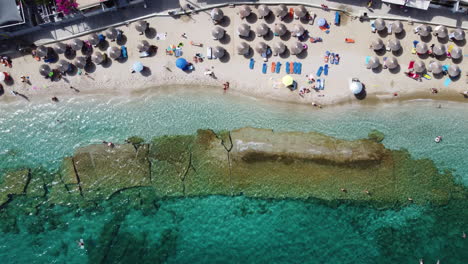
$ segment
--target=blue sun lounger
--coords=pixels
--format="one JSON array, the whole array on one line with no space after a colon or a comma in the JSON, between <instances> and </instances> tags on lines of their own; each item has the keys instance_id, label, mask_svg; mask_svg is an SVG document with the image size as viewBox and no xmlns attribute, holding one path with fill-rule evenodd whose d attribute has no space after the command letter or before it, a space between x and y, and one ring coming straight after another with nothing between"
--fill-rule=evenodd
<instances>
[{"instance_id":1,"label":"blue sun lounger","mask_svg":"<svg viewBox=\"0 0 468 264\"><path fill-rule=\"evenodd\" d=\"M329 67L328 64L325 64L324 69L324 75L327 76L328 75L328 71Z\"/></svg>"},{"instance_id":2,"label":"blue sun lounger","mask_svg":"<svg viewBox=\"0 0 468 264\"><path fill-rule=\"evenodd\" d=\"M295 61L293 64L293 73L296 74L297 74L297 64Z\"/></svg>"},{"instance_id":3,"label":"blue sun lounger","mask_svg":"<svg viewBox=\"0 0 468 264\"><path fill-rule=\"evenodd\" d=\"M302 70L302 63L298 63L298 74L301 74Z\"/></svg>"},{"instance_id":4,"label":"blue sun lounger","mask_svg":"<svg viewBox=\"0 0 468 264\"><path fill-rule=\"evenodd\" d=\"M128 58L127 49L125 46L121 46L121 58Z\"/></svg>"},{"instance_id":5,"label":"blue sun lounger","mask_svg":"<svg viewBox=\"0 0 468 264\"><path fill-rule=\"evenodd\" d=\"M281 68L281 64L282 63L278 62L276 64L276 70L275 68L276 73L280 73Z\"/></svg>"},{"instance_id":6,"label":"blue sun lounger","mask_svg":"<svg viewBox=\"0 0 468 264\"><path fill-rule=\"evenodd\" d=\"M320 66L318 70L317 71L316 75L319 77L320 77L322 73L324 68L322 67L324 66Z\"/></svg>"},{"instance_id":7,"label":"blue sun lounger","mask_svg":"<svg viewBox=\"0 0 468 264\"><path fill-rule=\"evenodd\" d=\"M286 62L286 73L289 74L290 74L290 63Z\"/></svg>"},{"instance_id":8,"label":"blue sun lounger","mask_svg":"<svg viewBox=\"0 0 468 264\"><path fill-rule=\"evenodd\" d=\"M251 58L250 61L249 68L251 69L255 68L254 67L255 62L253 58Z\"/></svg>"},{"instance_id":9,"label":"blue sun lounger","mask_svg":"<svg viewBox=\"0 0 468 264\"><path fill-rule=\"evenodd\" d=\"M266 74L267 70L267 64L265 63L263 63L262 69L262 73L265 74Z\"/></svg>"}]
</instances>

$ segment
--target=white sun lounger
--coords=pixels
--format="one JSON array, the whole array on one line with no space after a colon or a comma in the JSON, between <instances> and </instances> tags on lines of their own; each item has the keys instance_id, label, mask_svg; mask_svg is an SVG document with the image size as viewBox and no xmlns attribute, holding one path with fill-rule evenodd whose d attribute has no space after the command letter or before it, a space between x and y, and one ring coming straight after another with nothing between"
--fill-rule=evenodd
<instances>
[{"instance_id":1,"label":"white sun lounger","mask_svg":"<svg viewBox=\"0 0 468 264\"><path fill-rule=\"evenodd\" d=\"M212 49L213 48L209 47L207 49L207 59L212 59L213 58L212 53Z\"/></svg>"}]
</instances>

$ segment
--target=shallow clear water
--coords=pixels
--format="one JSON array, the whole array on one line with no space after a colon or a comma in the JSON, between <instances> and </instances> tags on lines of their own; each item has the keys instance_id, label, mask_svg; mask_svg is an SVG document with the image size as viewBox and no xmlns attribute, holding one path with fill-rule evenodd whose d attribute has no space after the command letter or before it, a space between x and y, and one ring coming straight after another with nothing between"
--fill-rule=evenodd
<instances>
[{"instance_id":1,"label":"shallow clear water","mask_svg":"<svg viewBox=\"0 0 468 264\"><path fill-rule=\"evenodd\" d=\"M96 263L95 258L105 253L97 251L103 245L97 241L110 226L119 226L115 249L124 249L124 256L114 249L103 262L129 263L139 258L158 258L159 262L178 263L385 263L416 263L421 256L434 262L441 257L443 263L463 263L461 259L467 259L468 242L460 238L463 229L467 230L468 209L456 203L443 208L411 206L398 210L380 210L343 204L337 208L323 205L316 201L268 200L255 200L242 197L213 197L206 197L160 201L157 210L127 210L116 219L115 205L103 205L102 210L82 212L72 208L48 208L42 213L49 217L29 216L18 217L19 229L16 233L2 233L0 241L0 258L10 263L66 263L82 262ZM28 105L22 102L0 107L0 169L23 167L40 167L55 171L64 156L72 154L76 147L103 141L122 142L130 136L137 135L147 139L168 134L191 134L201 127L219 130L251 126L279 130L316 131L344 139L365 138L370 130L377 129L385 133L384 145L393 149L407 148L415 158L430 158L442 169L453 169L460 180L468 186L468 149L466 145L468 126L468 108L463 104L440 103L420 102L379 106L348 106L318 109L312 107L270 102L218 93L174 89L169 93L152 93L133 98L108 99L100 96L65 100L57 104ZM86 250L79 249L74 241L83 237L87 243ZM37 222L45 228L31 231L31 222ZM149 250L143 251L134 249L124 241L136 241L132 246ZM443 143L435 144L434 137L443 135ZM56 225L50 226L53 218Z\"/></svg>"}]
</instances>

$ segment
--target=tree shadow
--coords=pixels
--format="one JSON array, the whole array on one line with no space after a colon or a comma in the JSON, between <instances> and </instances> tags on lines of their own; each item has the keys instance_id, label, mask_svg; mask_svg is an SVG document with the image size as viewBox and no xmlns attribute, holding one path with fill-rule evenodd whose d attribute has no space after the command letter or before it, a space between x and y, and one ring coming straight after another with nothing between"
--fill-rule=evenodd
<instances>
[{"instance_id":1,"label":"tree shadow","mask_svg":"<svg viewBox=\"0 0 468 264\"><path fill-rule=\"evenodd\" d=\"M378 67L374 68L372 68L372 72L378 74L376 73L381 73L383 69L383 66L380 64Z\"/></svg>"},{"instance_id":2,"label":"tree shadow","mask_svg":"<svg viewBox=\"0 0 468 264\"><path fill-rule=\"evenodd\" d=\"M246 21L251 24L256 23L258 20L258 16L254 13L252 12L249 16L245 18Z\"/></svg>"},{"instance_id":3,"label":"tree shadow","mask_svg":"<svg viewBox=\"0 0 468 264\"><path fill-rule=\"evenodd\" d=\"M229 34L225 33L223 37L224 38L222 38L218 41L222 44L229 44L231 42L231 38Z\"/></svg>"},{"instance_id":4,"label":"tree shadow","mask_svg":"<svg viewBox=\"0 0 468 264\"><path fill-rule=\"evenodd\" d=\"M85 72L90 73L94 73L96 70L96 64L92 62L88 63L87 63L84 68Z\"/></svg>"},{"instance_id":5,"label":"tree shadow","mask_svg":"<svg viewBox=\"0 0 468 264\"><path fill-rule=\"evenodd\" d=\"M403 29L403 31L399 33L395 34L395 36L396 38L401 40L402 39L406 37L406 30Z\"/></svg>"},{"instance_id":6,"label":"tree shadow","mask_svg":"<svg viewBox=\"0 0 468 264\"><path fill-rule=\"evenodd\" d=\"M429 36L420 36L421 41L428 43L431 41L432 41L432 34L427 35Z\"/></svg>"},{"instance_id":7,"label":"tree shadow","mask_svg":"<svg viewBox=\"0 0 468 264\"><path fill-rule=\"evenodd\" d=\"M279 54L279 57L283 59L290 57L291 54L288 48L286 47L285 51L283 53Z\"/></svg>"},{"instance_id":8,"label":"tree shadow","mask_svg":"<svg viewBox=\"0 0 468 264\"><path fill-rule=\"evenodd\" d=\"M109 45L109 41L105 40L103 41L101 41L98 46L99 50L104 51L106 51L108 48L110 44Z\"/></svg>"},{"instance_id":9,"label":"tree shadow","mask_svg":"<svg viewBox=\"0 0 468 264\"><path fill-rule=\"evenodd\" d=\"M4 95L5 91L3 87L4 86L0 84L0 96Z\"/></svg>"},{"instance_id":10,"label":"tree shadow","mask_svg":"<svg viewBox=\"0 0 468 264\"><path fill-rule=\"evenodd\" d=\"M263 18L265 22L265 23L270 24L274 23L276 17L275 16L272 11L268 14L269 15Z\"/></svg>"},{"instance_id":11,"label":"tree shadow","mask_svg":"<svg viewBox=\"0 0 468 264\"><path fill-rule=\"evenodd\" d=\"M141 75L145 77L148 77L152 75L152 72L150 68L145 66L141 72Z\"/></svg>"},{"instance_id":12,"label":"tree shadow","mask_svg":"<svg viewBox=\"0 0 468 264\"><path fill-rule=\"evenodd\" d=\"M266 41L269 41L273 39L274 35L272 31L273 30L269 30L267 34L264 36L263 35L263 39Z\"/></svg>"},{"instance_id":13,"label":"tree shadow","mask_svg":"<svg viewBox=\"0 0 468 264\"><path fill-rule=\"evenodd\" d=\"M400 65L396 65L398 66L392 69L389 69L389 72L393 74L396 74L400 72L401 71L401 67Z\"/></svg>"},{"instance_id":14,"label":"tree shadow","mask_svg":"<svg viewBox=\"0 0 468 264\"><path fill-rule=\"evenodd\" d=\"M151 39L155 38L157 34L157 32L155 28L150 27L150 28L147 29L144 33L146 38Z\"/></svg>"},{"instance_id":15,"label":"tree shadow","mask_svg":"<svg viewBox=\"0 0 468 264\"><path fill-rule=\"evenodd\" d=\"M303 59L307 58L308 54L308 50L306 49L304 50L298 54L296 54L296 57L299 59Z\"/></svg>"},{"instance_id":16,"label":"tree shadow","mask_svg":"<svg viewBox=\"0 0 468 264\"><path fill-rule=\"evenodd\" d=\"M395 51L392 51L392 54L397 57L401 56L403 53L403 47L401 47L401 48Z\"/></svg>"},{"instance_id":17,"label":"tree shadow","mask_svg":"<svg viewBox=\"0 0 468 264\"><path fill-rule=\"evenodd\" d=\"M280 36L280 39L284 41L288 41L291 37L291 35L292 35L290 31L286 31L286 33L284 35Z\"/></svg>"},{"instance_id":18,"label":"tree shadow","mask_svg":"<svg viewBox=\"0 0 468 264\"><path fill-rule=\"evenodd\" d=\"M122 36L116 40L116 43L119 45L125 45L127 43L127 39L128 40L126 35L122 34Z\"/></svg>"},{"instance_id":19,"label":"tree shadow","mask_svg":"<svg viewBox=\"0 0 468 264\"><path fill-rule=\"evenodd\" d=\"M217 24L222 27L226 27L230 26L231 22L231 21L230 17L226 16L224 16L222 20Z\"/></svg>"},{"instance_id":20,"label":"tree shadow","mask_svg":"<svg viewBox=\"0 0 468 264\"><path fill-rule=\"evenodd\" d=\"M225 53L223 57L219 58L219 61L223 63L226 63L230 61L230 56L229 52L225 51Z\"/></svg>"}]
</instances>

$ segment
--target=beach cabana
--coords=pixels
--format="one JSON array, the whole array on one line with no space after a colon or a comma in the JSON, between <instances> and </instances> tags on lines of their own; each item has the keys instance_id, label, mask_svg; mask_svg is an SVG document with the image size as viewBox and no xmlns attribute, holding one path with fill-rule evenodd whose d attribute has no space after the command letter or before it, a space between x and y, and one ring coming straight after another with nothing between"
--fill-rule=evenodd
<instances>
[{"instance_id":1,"label":"beach cabana","mask_svg":"<svg viewBox=\"0 0 468 264\"><path fill-rule=\"evenodd\" d=\"M66 72L69 68L70 64L68 61L62 59L58 61L57 65L57 69L62 72Z\"/></svg>"},{"instance_id":2,"label":"beach cabana","mask_svg":"<svg viewBox=\"0 0 468 264\"><path fill-rule=\"evenodd\" d=\"M349 86L352 93L356 95L360 94L363 90L363 86L361 82L356 80L353 80L351 81Z\"/></svg>"},{"instance_id":3,"label":"beach cabana","mask_svg":"<svg viewBox=\"0 0 468 264\"><path fill-rule=\"evenodd\" d=\"M428 45L426 43L420 42L416 45L416 50L417 54L425 54L427 53L429 49L428 50Z\"/></svg>"},{"instance_id":4,"label":"beach cabana","mask_svg":"<svg viewBox=\"0 0 468 264\"><path fill-rule=\"evenodd\" d=\"M298 41L297 41L293 43L290 47L291 54L296 55L300 54L304 49L304 47L302 43Z\"/></svg>"},{"instance_id":5,"label":"beach cabana","mask_svg":"<svg viewBox=\"0 0 468 264\"><path fill-rule=\"evenodd\" d=\"M461 41L465 39L465 32L460 28L456 28L455 30L450 33L449 37L452 39L459 41Z\"/></svg>"},{"instance_id":6,"label":"beach cabana","mask_svg":"<svg viewBox=\"0 0 468 264\"><path fill-rule=\"evenodd\" d=\"M186 59L182 58L178 58L175 63L177 68L178 68L184 71L187 70L189 64Z\"/></svg>"},{"instance_id":7,"label":"beach cabana","mask_svg":"<svg viewBox=\"0 0 468 264\"><path fill-rule=\"evenodd\" d=\"M294 8L294 16L299 19L304 17L305 15L306 17L307 12L306 8L302 5L299 5Z\"/></svg>"},{"instance_id":8,"label":"beach cabana","mask_svg":"<svg viewBox=\"0 0 468 264\"><path fill-rule=\"evenodd\" d=\"M268 6L267 6L263 4L258 7L258 11L260 18L262 18L267 17L270 13L271 11Z\"/></svg>"},{"instance_id":9,"label":"beach cabana","mask_svg":"<svg viewBox=\"0 0 468 264\"><path fill-rule=\"evenodd\" d=\"M420 25L416 27L415 30L416 33L423 37L425 37L429 36L430 32L431 32L431 28L427 25Z\"/></svg>"},{"instance_id":10,"label":"beach cabana","mask_svg":"<svg viewBox=\"0 0 468 264\"><path fill-rule=\"evenodd\" d=\"M241 19L243 19L249 16L250 15L252 10L251 9L248 5L241 5L239 9L239 15Z\"/></svg>"},{"instance_id":11,"label":"beach cabana","mask_svg":"<svg viewBox=\"0 0 468 264\"><path fill-rule=\"evenodd\" d=\"M446 38L448 35L448 31L446 27L441 25L434 27L434 31L433 34L439 38Z\"/></svg>"},{"instance_id":12,"label":"beach cabana","mask_svg":"<svg viewBox=\"0 0 468 264\"><path fill-rule=\"evenodd\" d=\"M392 25L392 31L396 34L402 33L404 31L404 27L401 21L394 21Z\"/></svg>"},{"instance_id":13,"label":"beach cabana","mask_svg":"<svg viewBox=\"0 0 468 264\"><path fill-rule=\"evenodd\" d=\"M49 76L50 71L51 73L51 68L46 64L42 64L39 69L39 73L43 76L45 77Z\"/></svg>"},{"instance_id":14,"label":"beach cabana","mask_svg":"<svg viewBox=\"0 0 468 264\"><path fill-rule=\"evenodd\" d=\"M211 19L215 21L220 21L224 18L224 14L222 10L219 8L214 8L213 10L212 8L210 15L211 15Z\"/></svg>"},{"instance_id":15,"label":"beach cabana","mask_svg":"<svg viewBox=\"0 0 468 264\"><path fill-rule=\"evenodd\" d=\"M274 35L281 36L283 36L287 31L287 30L286 26L282 23L277 23L279 24L275 24L274 31Z\"/></svg>"},{"instance_id":16,"label":"beach cabana","mask_svg":"<svg viewBox=\"0 0 468 264\"><path fill-rule=\"evenodd\" d=\"M140 62L135 62L132 66L132 70L136 72L140 72L143 71L144 67L144 65Z\"/></svg>"},{"instance_id":17,"label":"beach cabana","mask_svg":"<svg viewBox=\"0 0 468 264\"><path fill-rule=\"evenodd\" d=\"M426 69L425 63L423 61L419 60L414 63L414 70L419 73L423 73Z\"/></svg>"},{"instance_id":18,"label":"beach cabana","mask_svg":"<svg viewBox=\"0 0 468 264\"><path fill-rule=\"evenodd\" d=\"M83 41L79 39L76 38L72 40L69 45L70 45L71 48L76 51L81 50L83 46Z\"/></svg>"},{"instance_id":19,"label":"beach cabana","mask_svg":"<svg viewBox=\"0 0 468 264\"><path fill-rule=\"evenodd\" d=\"M244 23L242 24L238 27L238 31L237 31L239 36L244 37L249 37L250 33L250 26Z\"/></svg>"},{"instance_id":20,"label":"beach cabana","mask_svg":"<svg viewBox=\"0 0 468 264\"><path fill-rule=\"evenodd\" d=\"M368 68L370 68L374 69L380 66L380 62L378 58L379 57L373 56L369 58L367 65Z\"/></svg>"},{"instance_id":21,"label":"beach cabana","mask_svg":"<svg viewBox=\"0 0 468 264\"><path fill-rule=\"evenodd\" d=\"M87 61L86 57L82 56L79 56L75 58L74 64L77 68L81 68L81 69L85 67L87 63Z\"/></svg>"},{"instance_id":22,"label":"beach cabana","mask_svg":"<svg viewBox=\"0 0 468 264\"><path fill-rule=\"evenodd\" d=\"M269 27L264 23L262 23L257 26L256 31L257 36L261 37L267 35L269 31Z\"/></svg>"},{"instance_id":23,"label":"beach cabana","mask_svg":"<svg viewBox=\"0 0 468 264\"><path fill-rule=\"evenodd\" d=\"M430 62L429 66L429 70L434 74L438 74L442 73L443 69L441 64L439 62L433 61L431 62Z\"/></svg>"},{"instance_id":24,"label":"beach cabana","mask_svg":"<svg viewBox=\"0 0 468 264\"><path fill-rule=\"evenodd\" d=\"M219 40L223 38L225 34L225 30L222 28L218 26L216 27L212 30L212 35L215 40Z\"/></svg>"},{"instance_id":25,"label":"beach cabana","mask_svg":"<svg viewBox=\"0 0 468 264\"><path fill-rule=\"evenodd\" d=\"M225 49L223 47L217 46L213 49L213 56L219 59L222 58L225 54Z\"/></svg>"},{"instance_id":26,"label":"beach cabana","mask_svg":"<svg viewBox=\"0 0 468 264\"><path fill-rule=\"evenodd\" d=\"M61 42L57 42L54 46L54 48L53 48L57 54L61 54L65 53L67 46L67 45Z\"/></svg>"},{"instance_id":27,"label":"beach cabana","mask_svg":"<svg viewBox=\"0 0 468 264\"><path fill-rule=\"evenodd\" d=\"M100 40L99 36L95 33L91 33L93 34L88 35L88 38L87 39L89 43L90 44L94 46L99 44Z\"/></svg>"},{"instance_id":28,"label":"beach cabana","mask_svg":"<svg viewBox=\"0 0 468 264\"><path fill-rule=\"evenodd\" d=\"M284 4L280 4L275 10L274 12L277 17L284 18L287 14L288 16L288 9Z\"/></svg>"},{"instance_id":29,"label":"beach cabana","mask_svg":"<svg viewBox=\"0 0 468 264\"><path fill-rule=\"evenodd\" d=\"M105 56L100 52L96 51L96 53L95 51L91 57L92 62L97 63L95 64L100 64L104 62L105 58Z\"/></svg>"},{"instance_id":30,"label":"beach cabana","mask_svg":"<svg viewBox=\"0 0 468 264\"><path fill-rule=\"evenodd\" d=\"M397 51L401 49L401 44L399 40L394 38L393 38L388 41L388 47L393 51Z\"/></svg>"},{"instance_id":31,"label":"beach cabana","mask_svg":"<svg viewBox=\"0 0 468 264\"><path fill-rule=\"evenodd\" d=\"M382 40L378 38L372 41L371 46L372 49L377 51L382 49L384 48L384 44Z\"/></svg>"},{"instance_id":32,"label":"beach cabana","mask_svg":"<svg viewBox=\"0 0 468 264\"><path fill-rule=\"evenodd\" d=\"M140 21L135 22L135 28L138 32L143 33L147 30L148 26L148 22L143 20L138 20Z\"/></svg>"},{"instance_id":33,"label":"beach cabana","mask_svg":"<svg viewBox=\"0 0 468 264\"><path fill-rule=\"evenodd\" d=\"M394 69L398 67L399 65L397 59L394 57L388 57L385 61L385 66L389 69Z\"/></svg>"},{"instance_id":34,"label":"beach cabana","mask_svg":"<svg viewBox=\"0 0 468 264\"><path fill-rule=\"evenodd\" d=\"M137 44L137 48L139 52L146 52L150 49L150 45L148 41L146 40L142 40Z\"/></svg>"},{"instance_id":35,"label":"beach cabana","mask_svg":"<svg viewBox=\"0 0 468 264\"><path fill-rule=\"evenodd\" d=\"M46 57L48 54L48 48L42 45L41 45L36 48L36 56L41 57Z\"/></svg>"},{"instance_id":36,"label":"beach cabana","mask_svg":"<svg viewBox=\"0 0 468 264\"><path fill-rule=\"evenodd\" d=\"M453 78L454 77L455 77L459 76L461 72L460 68L456 65L450 65L449 69L448 67L448 72L449 76Z\"/></svg>"},{"instance_id":37,"label":"beach cabana","mask_svg":"<svg viewBox=\"0 0 468 264\"><path fill-rule=\"evenodd\" d=\"M115 40L117 36L118 32L117 31L114 27L111 27L107 29L105 33L106 37L112 40Z\"/></svg>"},{"instance_id":38,"label":"beach cabana","mask_svg":"<svg viewBox=\"0 0 468 264\"><path fill-rule=\"evenodd\" d=\"M290 86L294 84L294 79L289 75L287 75L283 77L282 80L283 85L288 86Z\"/></svg>"},{"instance_id":39,"label":"beach cabana","mask_svg":"<svg viewBox=\"0 0 468 264\"><path fill-rule=\"evenodd\" d=\"M377 18L374 22L375 29L378 31L381 31L385 29L386 27L385 21L383 19L379 18Z\"/></svg>"},{"instance_id":40,"label":"beach cabana","mask_svg":"<svg viewBox=\"0 0 468 264\"><path fill-rule=\"evenodd\" d=\"M305 32L305 30L303 26L299 24L295 24L293 27L292 34L293 32L294 36L298 37L302 36Z\"/></svg>"},{"instance_id":41,"label":"beach cabana","mask_svg":"<svg viewBox=\"0 0 468 264\"><path fill-rule=\"evenodd\" d=\"M267 49L268 49L268 45L264 42L260 42L256 45L255 50L255 51L259 53L260 54L266 53Z\"/></svg>"},{"instance_id":42,"label":"beach cabana","mask_svg":"<svg viewBox=\"0 0 468 264\"><path fill-rule=\"evenodd\" d=\"M284 53L286 50L286 45L284 43L280 42L276 42L273 46L273 49L274 53L279 55L280 54Z\"/></svg>"},{"instance_id":43,"label":"beach cabana","mask_svg":"<svg viewBox=\"0 0 468 264\"><path fill-rule=\"evenodd\" d=\"M433 48L433 53L438 56L441 56L446 54L446 49L445 45L441 44L435 44Z\"/></svg>"},{"instance_id":44,"label":"beach cabana","mask_svg":"<svg viewBox=\"0 0 468 264\"><path fill-rule=\"evenodd\" d=\"M250 46L245 42L241 42L237 47L237 53L240 55L244 55L248 54L250 50Z\"/></svg>"},{"instance_id":45,"label":"beach cabana","mask_svg":"<svg viewBox=\"0 0 468 264\"><path fill-rule=\"evenodd\" d=\"M112 46L114 47L109 47L107 50L107 55L112 59L118 59L121 55L121 49L118 47Z\"/></svg>"},{"instance_id":46,"label":"beach cabana","mask_svg":"<svg viewBox=\"0 0 468 264\"><path fill-rule=\"evenodd\" d=\"M453 47L450 53L451 57L454 59L458 59L462 58L463 54L462 53L462 49L459 47Z\"/></svg>"}]
</instances>

